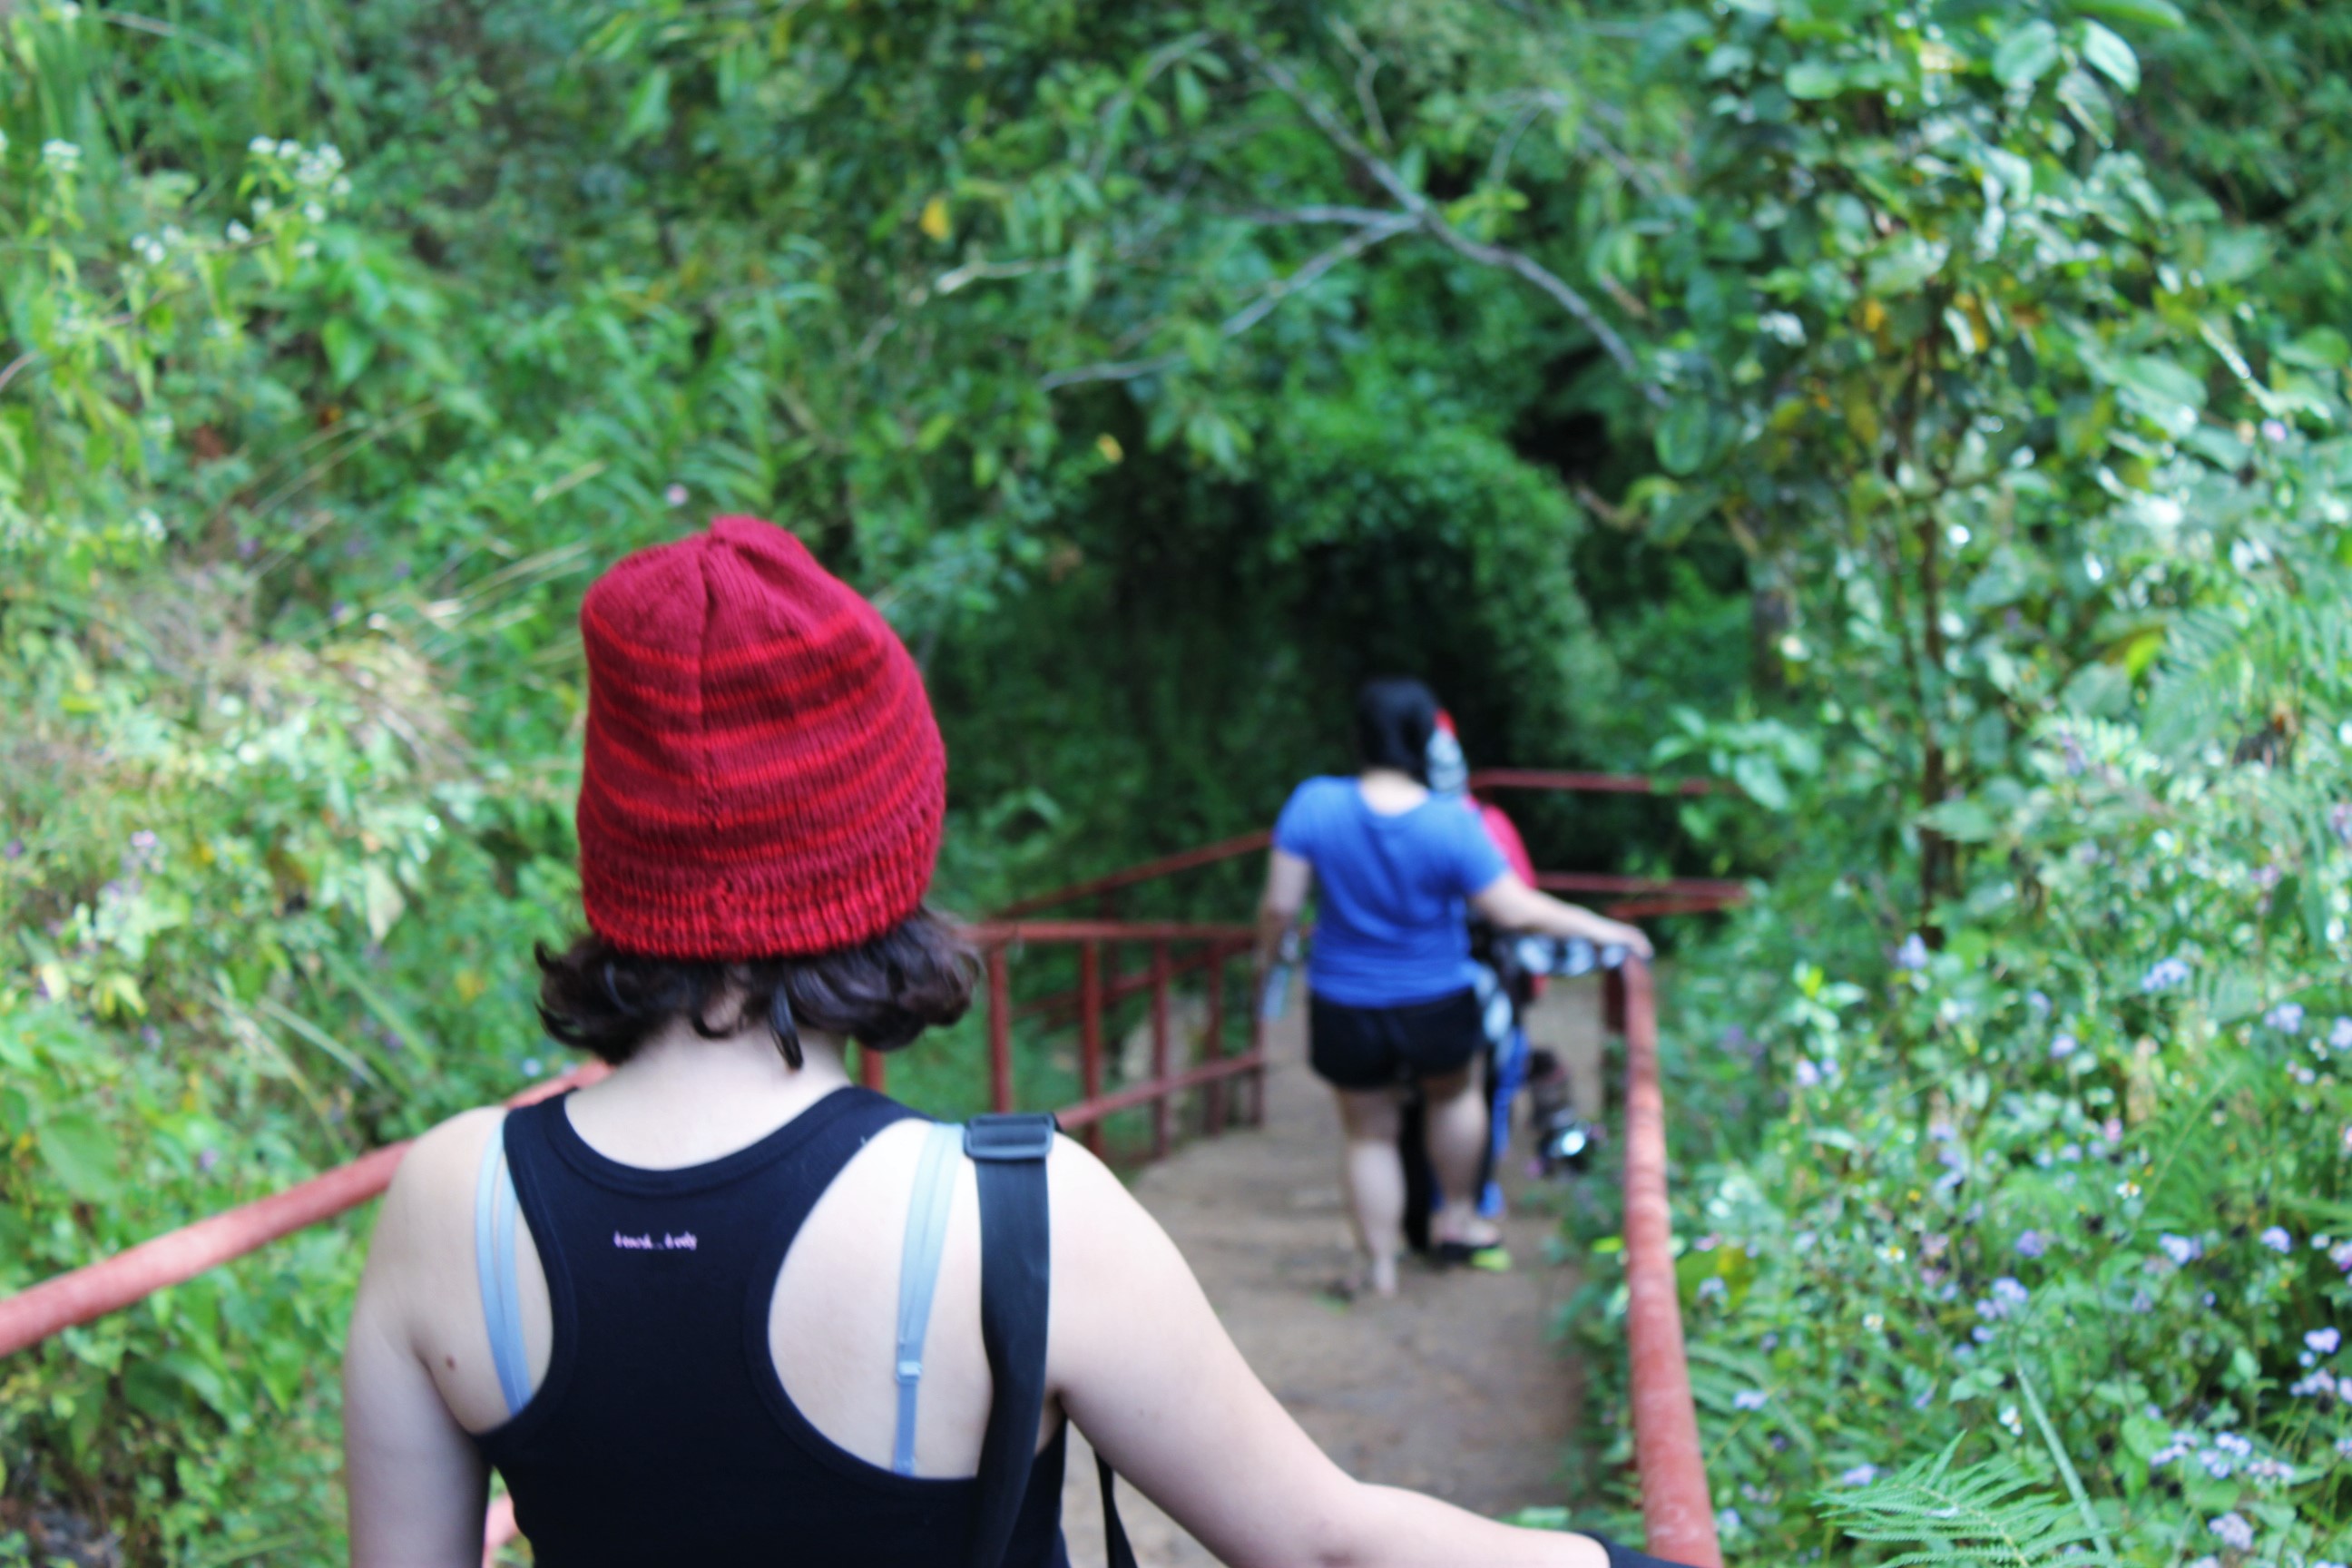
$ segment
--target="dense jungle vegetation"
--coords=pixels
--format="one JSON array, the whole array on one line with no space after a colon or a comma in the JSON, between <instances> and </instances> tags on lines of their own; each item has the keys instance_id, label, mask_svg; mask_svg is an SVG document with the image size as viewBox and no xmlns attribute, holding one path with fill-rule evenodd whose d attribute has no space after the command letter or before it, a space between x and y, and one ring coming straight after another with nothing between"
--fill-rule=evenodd
<instances>
[{"instance_id":1,"label":"dense jungle vegetation","mask_svg":"<svg viewBox=\"0 0 2352 1568\"><path fill-rule=\"evenodd\" d=\"M1752 908L1676 929L1669 1040L1687 1320L1726 1551L1734 1560L2308 1566L2352 1559L2351 1100L2352 731L2352 438L2347 438L2352 11L2317 0L1213 1L1147 6L870 0L175 1L151 10L19 0L0 29L0 1291L275 1188L554 1068L531 1020L527 943L570 930L580 590L619 553L735 510L781 520L885 606L928 670L953 757L944 899L965 910L1265 822L1296 776L1342 764L1346 689L1373 668L1423 672L1459 713L1475 760L1720 774L1738 795L1531 816L1549 864L1756 877ZM304 1235L0 1365L0 1563L89 1530L135 1563L338 1562L335 1360L365 1216ZM1571 1220L1599 1276L1570 1323L1601 1373L1571 1521L1629 1519L1606 1193ZM962 1094L952 1038L916 1092ZM1199 889L1230 919L1240 881Z\"/></svg>"}]
</instances>

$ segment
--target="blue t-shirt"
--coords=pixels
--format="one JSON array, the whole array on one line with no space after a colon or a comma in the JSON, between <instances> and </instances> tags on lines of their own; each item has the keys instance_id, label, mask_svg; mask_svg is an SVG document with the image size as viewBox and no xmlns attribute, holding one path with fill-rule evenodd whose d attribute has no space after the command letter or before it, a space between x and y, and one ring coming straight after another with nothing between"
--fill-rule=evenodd
<instances>
[{"instance_id":1,"label":"blue t-shirt","mask_svg":"<svg viewBox=\"0 0 2352 1568\"><path fill-rule=\"evenodd\" d=\"M1387 816L1372 811L1353 777L1318 777L1298 785L1278 819L1272 837L1275 847L1310 863L1322 889L1307 977L1315 994L1348 1006L1390 1007L1433 1000L1474 984L1465 900L1499 879L1507 866L1477 818L1461 801L1433 797L1409 811Z\"/></svg>"}]
</instances>

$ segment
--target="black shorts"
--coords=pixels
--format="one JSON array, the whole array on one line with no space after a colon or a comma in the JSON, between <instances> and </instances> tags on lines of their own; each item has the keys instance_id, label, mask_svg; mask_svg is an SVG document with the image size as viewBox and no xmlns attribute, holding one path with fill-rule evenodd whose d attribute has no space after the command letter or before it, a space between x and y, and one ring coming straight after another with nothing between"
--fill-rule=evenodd
<instances>
[{"instance_id":1,"label":"black shorts","mask_svg":"<svg viewBox=\"0 0 2352 1568\"><path fill-rule=\"evenodd\" d=\"M1370 1090L1455 1073L1470 1064L1486 1043L1475 992L1468 988L1433 1001L1392 1007L1354 1007L1313 995L1310 999L1310 1062L1317 1075L1338 1089Z\"/></svg>"}]
</instances>

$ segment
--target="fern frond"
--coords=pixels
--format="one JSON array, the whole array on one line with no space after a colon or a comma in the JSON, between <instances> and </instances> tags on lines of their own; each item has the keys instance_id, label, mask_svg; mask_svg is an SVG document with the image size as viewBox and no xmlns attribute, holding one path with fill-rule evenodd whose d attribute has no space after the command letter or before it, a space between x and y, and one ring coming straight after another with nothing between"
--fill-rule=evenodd
<instances>
[{"instance_id":1,"label":"fern frond","mask_svg":"<svg viewBox=\"0 0 2352 1568\"><path fill-rule=\"evenodd\" d=\"M1939 1454L1864 1488L1818 1492L1816 1500L1837 1528L1856 1541L1906 1548L1885 1561L1882 1568L2086 1568L2114 1561L2094 1546L2096 1535L2070 1501L2047 1491L2021 1460L2005 1455L1956 1468L1953 1461L1963 1438L1957 1438Z\"/></svg>"}]
</instances>

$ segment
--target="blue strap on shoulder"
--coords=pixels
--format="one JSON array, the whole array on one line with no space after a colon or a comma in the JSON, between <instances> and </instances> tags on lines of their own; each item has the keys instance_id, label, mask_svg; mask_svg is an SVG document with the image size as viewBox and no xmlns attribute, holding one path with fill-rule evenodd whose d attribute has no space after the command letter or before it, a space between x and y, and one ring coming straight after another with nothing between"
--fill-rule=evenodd
<instances>
[{"instance_id":1,"label":"blue strap on shoulder","mask_svg":"<svg viewBox=\"0 0 2352 1568\"><path fill-rule=\"evenodd\" d=\"M898 1388L898 1407L892 1468L897 1474L912 1476L922 1357L953 1196L963 1129L955 1124L933 1123L919 1157L904 1238L898 1302L895 1375Z\"/></svg>"},{"instance_id":2,"label":"blue strap on shoulder","mask_svg":"<svg viewBox=\"0 0 2352 1568\"><path fill-rule=\"evenodd\" d=\"M509 1417L520 1411L531 1396L528 1355L523 1337L515 1263L515 1228L519 1203L505 1154L503 1124L487 1141L478 1179L475 1221L478 1283L496 1373Z\"/></svg>"}]
</instances>

